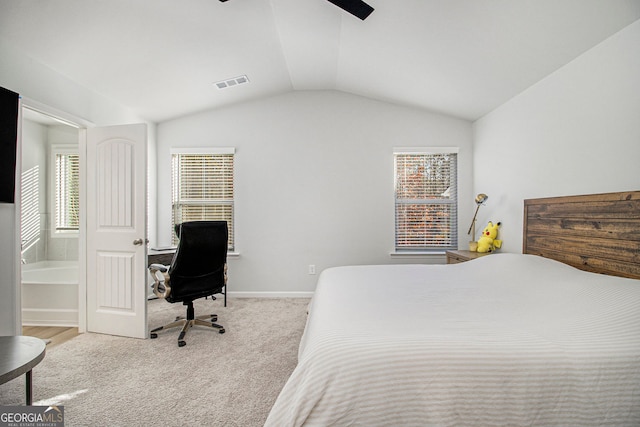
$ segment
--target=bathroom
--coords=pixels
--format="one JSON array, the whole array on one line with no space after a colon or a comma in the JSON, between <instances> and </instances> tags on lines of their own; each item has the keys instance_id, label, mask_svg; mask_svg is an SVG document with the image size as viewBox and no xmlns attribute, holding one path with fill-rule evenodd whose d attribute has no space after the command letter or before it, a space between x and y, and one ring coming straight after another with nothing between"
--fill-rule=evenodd
<instances>
[{"instance_id":1,"label":"bathroom","mask_svg":"<svg viewBox=\"0 0 640 427\"><path fill-rule=\"evenodd\" d=\"M79 221L78 174L78 129L27 108L23 108L22 137L21 216L22 300L22 322L24 326L78 326L78 266L79 246L78 225Z\"/></svg>"}]
</instances>

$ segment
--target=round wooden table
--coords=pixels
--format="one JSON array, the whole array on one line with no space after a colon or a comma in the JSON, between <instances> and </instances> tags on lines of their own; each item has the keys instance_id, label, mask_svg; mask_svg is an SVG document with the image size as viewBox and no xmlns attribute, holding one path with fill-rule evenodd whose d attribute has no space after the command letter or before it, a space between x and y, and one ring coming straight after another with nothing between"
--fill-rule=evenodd
<instances>
[{"instance_id":1,"label":"round wooden table","mask_svg":"<svg viewBox=\"0 0 640 427\"><path fill-rule=\"evenodd\" d=\"M26 374L26 405L32 405L32 374L31 370L44 358L46 345L44 341L38 338L26 336L0 336L0 384L3 384L23 374Z\"/></svg>"}]
</instances>

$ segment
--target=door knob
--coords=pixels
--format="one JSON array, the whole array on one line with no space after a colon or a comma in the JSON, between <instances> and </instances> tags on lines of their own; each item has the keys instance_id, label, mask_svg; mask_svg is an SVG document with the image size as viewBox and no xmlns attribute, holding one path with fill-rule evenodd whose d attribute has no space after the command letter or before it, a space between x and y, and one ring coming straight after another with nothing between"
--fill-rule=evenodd
<instances>
[{"instance_id":1,"label":"door knob","mask_svg":"<svg viewBox=\"0 0 640 427\"><path fill-rule=\"evenodd\" d=\"M139 238L140 239L136 239L133 241L133 245L142 245L143 243L143 239Z\"/></svg>"}]
</instances>

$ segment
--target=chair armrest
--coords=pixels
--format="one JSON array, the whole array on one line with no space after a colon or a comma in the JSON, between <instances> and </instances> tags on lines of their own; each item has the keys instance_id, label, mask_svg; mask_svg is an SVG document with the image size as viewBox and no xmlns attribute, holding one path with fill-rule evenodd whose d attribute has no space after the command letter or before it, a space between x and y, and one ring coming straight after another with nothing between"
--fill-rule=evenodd
<instances>
[{"instance_id":1,"label":"chair armrest","mask_svg":"<svg viewBox=\"0 0 640 427\"><path fill-rule=\"evenodd\" d=\"M168 273L168 269L166 266L159 264L153 264L149 266L149 271L154 281L153 287L153 291L155 295L159 298L165 298L169 296L171 291L170 282L170 277ZM162 277L159 277L157 273L161 273Z\"/></svg>"},{"instance_id":2,"label":"chair armrest","mask_svg":"<svg viewBox=\"0 0 640 427\"><path fill-rule=\"evenodd\" d=\"M164 273L168 271L168 267L164 265L160 264L152 264L149 266L149 270L156 270Z\"/></svg>"}]
</instances>

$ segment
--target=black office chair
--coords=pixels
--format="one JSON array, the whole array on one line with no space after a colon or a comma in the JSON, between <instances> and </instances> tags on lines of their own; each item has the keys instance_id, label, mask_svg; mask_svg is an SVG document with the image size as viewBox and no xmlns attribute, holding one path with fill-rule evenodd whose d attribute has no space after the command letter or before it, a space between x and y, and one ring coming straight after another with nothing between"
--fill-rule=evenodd
<instances>
[{"instance_id":1,"label":"black office chair","mask_svg":"<svg viewBox=\"0 0 640 427\"><path fill-rule=\"evenodd\" d=\"M224 291L226 300L227 267L226 261L228 242L228 230L226 221L193 221L176 225L175 230L179 238L179 243L171 264L168 268L160 264L152 264L149 268L151 274L154 279L153 292L160 298L165 298L169 303L182 302L187 306L186 317L178 316L172 323L150 330L150 338L157 338L156 331L183 326L177 341L180 347L187 345L184 339L188 330L195 325L215 328L221 333L225 332L224 327L215 323L218 319L216 314L203 315L195 317L194 312L193 301L199 298L209 297ZM162 273L162 278L158 277L157 272Z\"/></svg>"}]
</instances>

